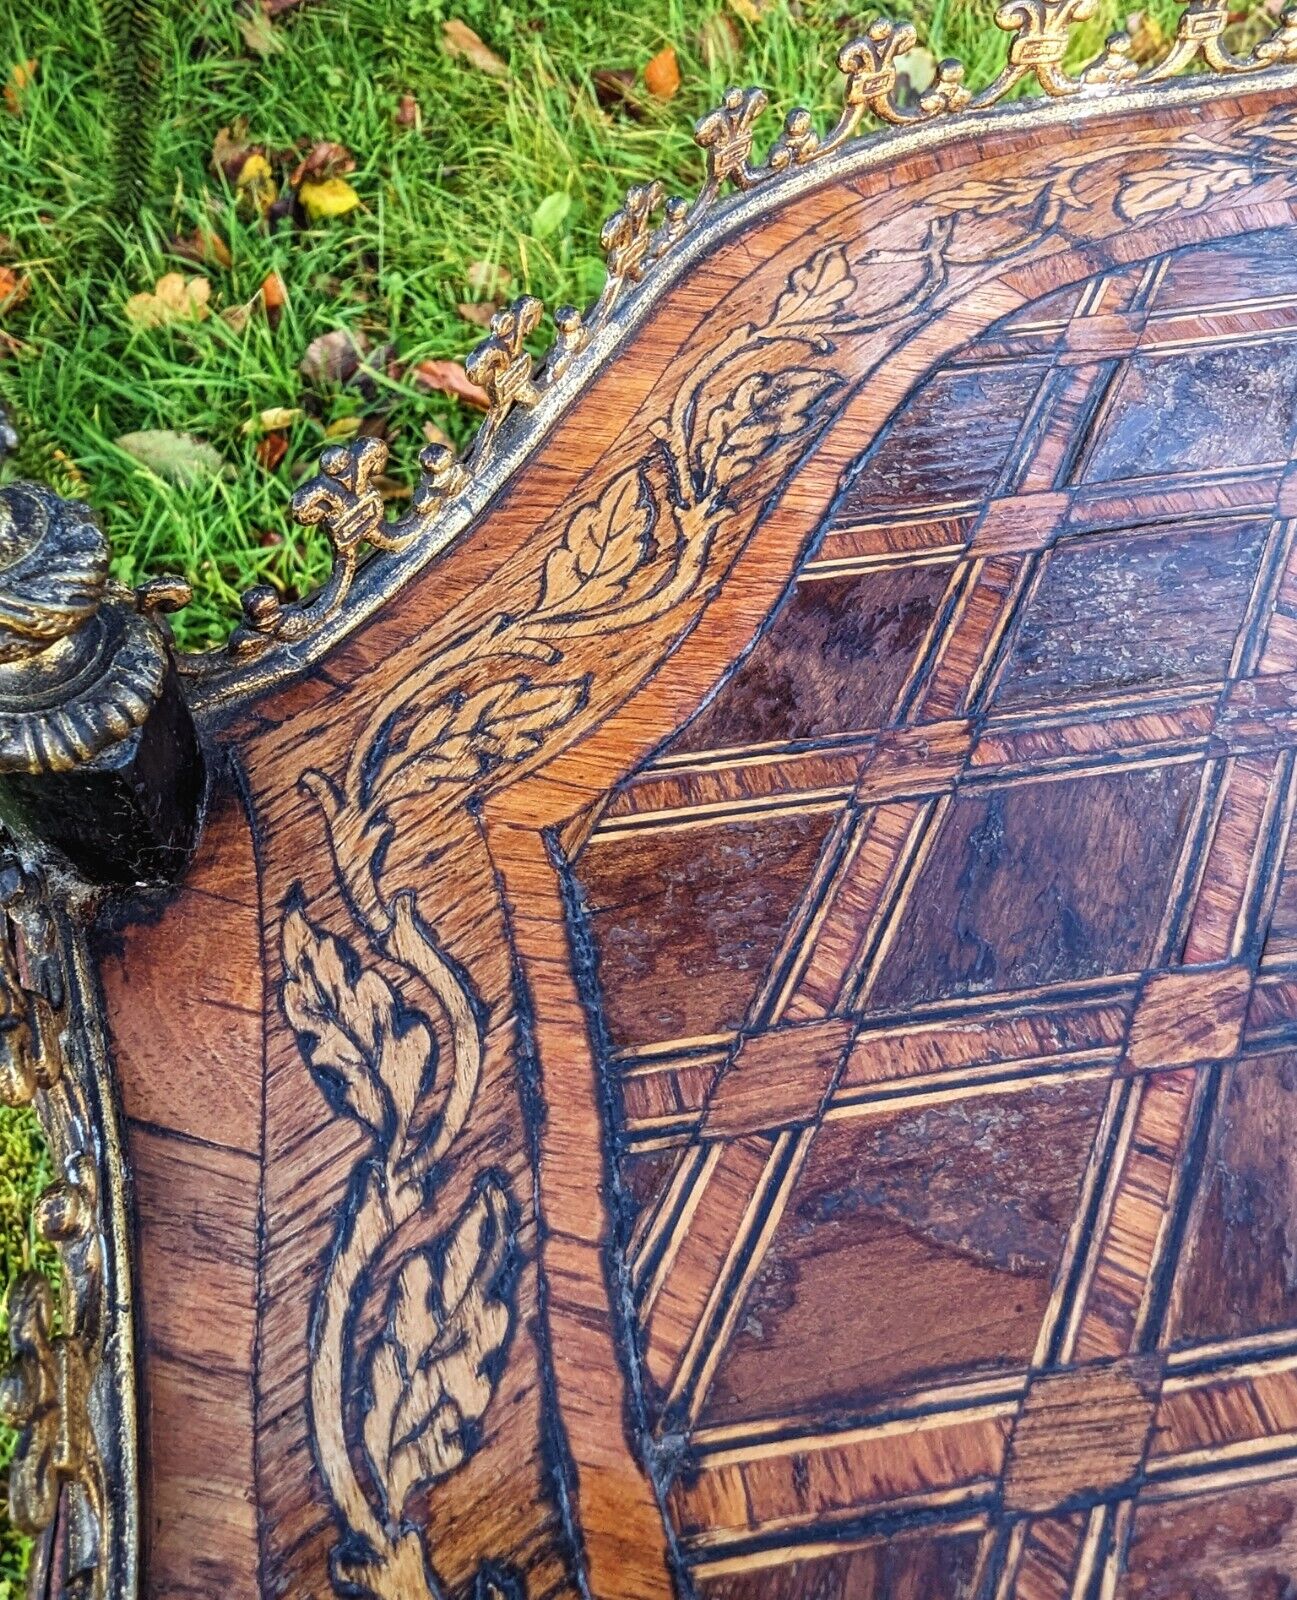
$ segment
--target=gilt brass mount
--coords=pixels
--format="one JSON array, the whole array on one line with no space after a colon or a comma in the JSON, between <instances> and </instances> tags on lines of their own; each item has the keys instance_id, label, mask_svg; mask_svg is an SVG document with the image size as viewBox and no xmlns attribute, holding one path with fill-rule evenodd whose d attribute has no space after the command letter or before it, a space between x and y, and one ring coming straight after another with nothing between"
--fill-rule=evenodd
<instances>
[{"instance_id":1,"label":"gilt brass mount","mask_svg":"<svg viewBox=\"0 0 1297 1600\"><path fill-rule=\"evenodd\" d=\"M193 723L180 691L169 636L160 615L186 603L189 586L164 577L133 591L109 578L109 544L88 508L34 484L20 482L0 488L0 807L14 825L57 847L90 881L118 883L164 879L178 871L194 841L202 792L202 763Z\"/></svg>"}]
</instances>

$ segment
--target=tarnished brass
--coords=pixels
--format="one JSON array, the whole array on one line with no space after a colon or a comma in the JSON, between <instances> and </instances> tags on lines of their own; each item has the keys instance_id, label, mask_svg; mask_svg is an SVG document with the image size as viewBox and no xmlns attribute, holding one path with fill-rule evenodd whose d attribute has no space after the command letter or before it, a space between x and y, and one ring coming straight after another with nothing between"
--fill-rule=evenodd
<instances>
[{"instance_id":1,"label":"tarnished brass","mask_svg":"<svg viewBox=\"0 0 1297 1600\"><path fill-rule=\"evenodd\" d=\"M39 1200L35 1230L59 1255L62 1285L57 1318L55 1293L48 1280L36 1272L22 1273L9 1292L8 1313L12 1360L0 1376L0 1417L20 1435L8 1482L10 1516L16 1527L34 1535L47 1529L60 1511L68 1593L115 1597L133 1593L138 1535L134 1485L134 1401L124 1218L124 1173L114 1111L102 1095L107 1070L94 1012L84 1004L83 959L72 924L54 902L46 872L37 860L0 833L0 1098L9 1106L34 1103L59 1176Z\"/></svg>"},{"instance_id":2,"label":"tarnished brass","mask_svg":"<svg viewBox=\"0 0 1297 1600\"><path fill-rule=\"evenodd\" d=\"M32 483L16 483L0 489L0 772L66 772L90 760L143 725L160 694L169 659L166 637L156 623L156 612L176 610L189 600L189 587L178 580L158 579L134 592L110 581L108 543L89 509Z\"/></svg>"},{"instance_id":3,"label":"tarnished brass","mask_svg":"<svg viewBox=\"0 0 1297 1600\"><path fill-rule=\"evenodd\" d=\"M188 602L189 585L163 576L132 590L110 579L108 543L89 509L35 484L20 482L0 488L0 798L11 821L57 845L86 877L115 882L167 875L182 862L193 837L201 788L196 736L178 688L169 635L159 616Z\"/></svg>"},{"instance_id":4,"label":"tarnished brass","mask_svg":"<svg viewBox=\"0 0 1297 1600\"><path fill-rule=\"evenodd\" d=\"M835 155L853 142L868 117L897 129L919 129L959 115L983 113L1029 85L1059 102L1094 102L1163 82L1193 66L1233 78L1297 61L1297 10L1284 11L1274 31L1245 58L1229 52L1223 41L1230 14L1225 0L1186 0L1175 36L1159 59L1138 64L1129 31L1112 34L1098 58L1072 71L1066 65L1076 30L1095 15L1098 0L1004 0L994 21L1010 38L1005 66L986 89L970 92L959 60L940 61L932 83L916 99L904 93L897 62L919 43L915 27L880 19L840 51L837 62L845 81L841 113L832 129L821 136L807 109L793 109L763 160L754 159L755 127L769 101L763 89L735 87L695 127L694 137L706 158L705 182L693 200L667 196L661 183L635 186L601 232L607 272L602 292L586 314L566 305L554 311L555 343L539 363L525 347L543 321L544 305L525 295L494 316L489 336L470 355L466 369L490 396L486 416L462 462L440 445L420 455L422 473L408 514L390 522L372 482L386 461L386 447L369 440L356 447L331 447L321 458L321 473L293 496L293 515L299 523L324 525L333 547L335 568L320 594L301 604L283 604L273 589L261 585L244 595L244 621L231 638L227 655L246 662L276 644L300 644L341 613L364 546L397 554L432 536L488 480L514 410L532 411L600 335L632 292L692 234L729 188L746 193ZM212 674L222 663L217 652L182 662L190 675Z\"/></svg>"}]
</instances>

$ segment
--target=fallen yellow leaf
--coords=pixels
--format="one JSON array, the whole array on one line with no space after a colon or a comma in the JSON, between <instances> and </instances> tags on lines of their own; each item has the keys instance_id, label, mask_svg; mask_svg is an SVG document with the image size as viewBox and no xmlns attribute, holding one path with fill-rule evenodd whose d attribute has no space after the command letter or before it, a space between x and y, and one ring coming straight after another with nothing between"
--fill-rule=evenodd
<instances>
[{"instance_id":1,"label":"fallen yellow leaf","mask_svg":"<svg viewBox=\"0 0 1297 1600\"><path fill-rule=\"evenodd\" d=\"M1130 36L1132 60L1145 65L1161 54L1165 41L1165 31L1155 16L1145 11L1134 11L1125 20L1125 32Z\"/></svg>"},{"instance_id":2,"label":"fallen yellow leaf","mask_svg":"<svg viewBox=\"0 0 1297 1600\"><path fill-rule=\"evenodd\" d=\"M324 430L324 437L331 440L345 439L354 437L359 431L362 419L358 416L345 416L332 420Z\"/></svg>"},{"instance_id":3,"label":"fallen yellow leaf","mask_svg":"<svg viewBox=\"0 0 1297 1600\"><path fill-rule=\"evenodd\" d=\"M461 19L452 19L444 23L442 33L444 47L451 56L464 59L479 70L494 76L507 76L509 66Z\"/></svg>"},{"instance_id":4,"label":"fallen yellow leaf","mask_svg":"<svg viewBox=\"0 0 1297 1600\"><path fill-rule=\"evenodd\" d=\"M646 88L655 98L664 100L671 99L679 91L681 84L681 74L675 49L668 45L650 60L644 68L644 79Z\"/></svg>"},{"instance_id":5,"label":"fallen yellow leaf","mask_svg":"<svg viewBox=\"0 0 1297 1600\"><path fill-rule=\"evenodd\" d=\"M360 204L359 195L344 178L335 177L316 182L304 181L298 191L299 199L310 217L314 220L345 215Z\"/></svg>"},{"instance_id":6,"label":"fallen yellow leaf","mask_svg":"<svg viewBox=\"0 0 1297 1600\"><path fill-rule=\"evenodd\" d=\"M128 320L138 327L155 327L179 323L203 321L209 314L210 282L204 277L197 275L187 279L181 273L168 273L157 279L154 290L133 294L125 303L124 311Z\"/></svg>"},{"instance_id":7,"label":"fallen yellow leaf","mask_svg":"<svg viewBox=\"0 0 1297 1600\"><path fill-rule=\"evenodd\" d=\"M255 417L249 419L241 425L241 433L247 435L257 432L266 432L288 428L301 419L304 414L301 408L273 407L264 409Z\"/></svg>"},{"instance_id":8,"label":"fallen yellow leaf","mask_svg":"<svg viewBox=\"0 0 1297 1600\"><path fill-rule=\"evenodd\" d=\"M274 178L272 167L264 154L253 150L244 159L236 177L235 186L240 195L251 201L257 209L263 212L267 211L276 199L278 187Z\"/></svg>"},{"instance_id":9,"label":"fallen yellow leaf","mask_svg":"<svg viewBox=\"0 0 1297 1600\"><path fill-rule=\"evenodd\" d=\"M18 116L22 114L22 97L24 92L33 82L38 69L38 61L33 58L14 65L10 70L3 92L5 105L11 114Z\"/></svg>"}]
</instances>

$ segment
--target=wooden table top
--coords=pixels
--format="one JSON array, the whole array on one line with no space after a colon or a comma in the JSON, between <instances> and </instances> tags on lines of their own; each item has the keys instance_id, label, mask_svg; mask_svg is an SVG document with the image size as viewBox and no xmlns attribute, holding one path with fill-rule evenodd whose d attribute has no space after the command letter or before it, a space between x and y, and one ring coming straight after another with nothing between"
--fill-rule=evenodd
<instances>
[{"instance_id":1,"label":"wooden table top","mask_svg":"<svg viewBox=\"0 0 1297 1600\"><path fill-rule=\"evenodd\" d=\"M101 929L97 946L136 1177L148 1594L747 1600L1279 1600L1297 1584L1297 122L1286 104L1247 95L1034 133L1012 126L818 186L723 241L679 283L468 532L319 662L226 718L215 807L197 862L171 902Z\"/></svg>"}]
</instances>

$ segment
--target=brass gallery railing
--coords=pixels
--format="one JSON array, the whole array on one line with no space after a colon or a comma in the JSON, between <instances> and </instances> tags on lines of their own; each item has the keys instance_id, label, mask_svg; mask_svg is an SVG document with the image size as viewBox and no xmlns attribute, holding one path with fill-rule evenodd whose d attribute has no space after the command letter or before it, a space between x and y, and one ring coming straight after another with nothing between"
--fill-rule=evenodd
<instances>
[{"instance_id":1,"label":"brass gallery railing","mask_svg":"<svg viewBox=\"0 0 1297 1600\"><path fill-rule=\"evenodd\" d=\"M355 616L346 604L366 551L422 559L468 521L512 459L544 431L546 396L558 400L610 354L631 310L674 273L727 191L789 193L792 175L850 149L866 116L919 135L976 128L976 117L1033 82L1057 105L1059 119L1155 87L1193 67L1226 81L1297 64L1297 11L1288 13L1246 58L1226 49L1227 0L1186 0L1174 39L1158 61L1139 64L1129 33L1114 34L1097 60L1073 72L1065 67L1076 28L1094 15L1098 0L1005 0L996 20L1010 37L1006 65L988 88L972 93L959 62L941 62L931 87L913 104L901 97L897 62L917 43L913 27L878 21L839 53L846 86L838 123L821 137L806 110L793 110L763 160L754 159L755 129L767 100L760 88L732 89L694 131L707 163L703 185L693 201L667 196L659 183L635 187L602 231L607 280L591 310L557 309L554 346L538 361L527 347L543 320L543 303L527 295L498 312L467 368L491 402L480 431L461 459L443 445L425 448L411 510L391 522L376 482L386 462L387 445L371 438L324 451L318 474L293 496L297 522L324 527L334 553L331 577L316 597L290 604L263 586L244 595L244 619L225 650L173 660L161 613L185 602L185 586L159 579L131 594L107 579L107 549L89 514L28 485L0 491L0 780L21 798L25 782L92 768L120 802L166 824L147 848L183 860L199 802L191 793L167 816L142 789L129 752L163 725L169 750L194 739L184 701L200 707L295 669ZM58 1248L66 1281L60 1327L44 1280L26 1275L10 1300L11 1368L0 1379L0 1414L23 1431L9 1491L15 1523L37 1533L62 1509L71 1571L85 1594L130 1596L137 1584L138 1516L134 1478L135 1427L124 1177L102 1040L78 929L88 903L77 875L0 838L0 1100L11 1106L34 1102L51 1139L60 1179L39 1206L38 1229ZM64 855L82 845L81 878L96 876L85 814L65 814ZM50 685L73 662L79 675L74 717L50 702ZM52 810L41 798L43 835L48 841ZM536 413L531 429L513 420L515 411ZM183 698L174 684L176 665L187 682ZM879 156L901 147L883 136ZM9 438L0 418L0 455Z\"/></svg>"}]
</instances>

